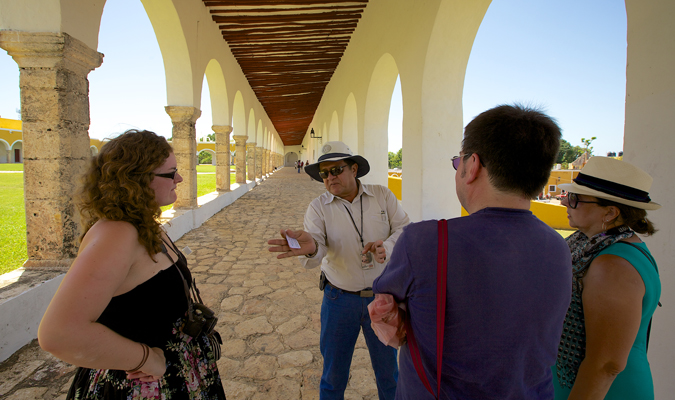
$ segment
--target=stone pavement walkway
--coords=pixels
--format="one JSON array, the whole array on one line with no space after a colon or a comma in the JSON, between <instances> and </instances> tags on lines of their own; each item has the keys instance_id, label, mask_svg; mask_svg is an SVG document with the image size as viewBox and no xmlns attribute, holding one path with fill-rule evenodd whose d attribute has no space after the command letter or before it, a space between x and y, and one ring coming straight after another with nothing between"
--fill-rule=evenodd
<instances>
[{"instance_id":1,"label":"stone pavement walkway","mask_svg":"<svg viewBox=\"0 0 675 400\"><path fill-rule=\"evenodd\" d=\"M318 399L318 389L322 368L322 358L319 350L320 312L322 293L318 288L319 269L305 270L296 259L279 260L268 250L267 239L277 237L281 228L300 229L308 203L325 190L322 184L310 180L306 173L298 174L294 168L283 168L202 225L176 242L179 248L189 247L193 252L186 257L201 291L204 302L219 314L218 330L223 338L223 355L218 365L228 399ZM60 361L44 351L33 341L0 365L0 398L10 400L49 399L64 399L74 373L74 367ZM353 357L350 380L345 399L377 400L377 390L364 337L360 335Z\"/></svg>"}]
</instances>

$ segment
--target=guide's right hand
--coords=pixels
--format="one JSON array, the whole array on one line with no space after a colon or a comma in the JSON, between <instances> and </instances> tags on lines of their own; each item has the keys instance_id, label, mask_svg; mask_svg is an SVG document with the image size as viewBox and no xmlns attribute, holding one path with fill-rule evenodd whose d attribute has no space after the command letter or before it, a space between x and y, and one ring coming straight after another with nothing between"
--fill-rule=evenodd
<instances>
[{"instance_id":1,"label":"guide's right hand","mask_svg":"<svg viewBox=\"0 0 675 400\"><path fill-rule=\"evenodd\" d=\"M312 236L307 232L302 230L294 231L287 229L280 230L281 239L272 239L268 240L268 244L276 247L269 247L269 252L281 252L277 257L279 259L296 256L308 255L314 253L316 250L315 242ZM300 245L300 249L293 249L289 247L286 238L287 236L296 239Z\"/></svg>"}]
</instances>

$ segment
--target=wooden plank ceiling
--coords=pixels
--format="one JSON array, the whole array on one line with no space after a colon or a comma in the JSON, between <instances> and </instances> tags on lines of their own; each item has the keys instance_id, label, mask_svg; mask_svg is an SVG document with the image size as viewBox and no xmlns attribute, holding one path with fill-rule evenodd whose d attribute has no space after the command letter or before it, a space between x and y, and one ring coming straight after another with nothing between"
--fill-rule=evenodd
<instances>
[{"instance_id":1,"label":"wooden plank ceiling","mask_svg":"<svg viewBox=\"0 0 675 400\"><path fill-rule=\"evenodd\" d=\"M329 1L305 0L203 0L247 78L249 83L286 146L301 144L325 89L345 50L367 4L368 0L333 0Z\"/></svg>"}]
</instances>

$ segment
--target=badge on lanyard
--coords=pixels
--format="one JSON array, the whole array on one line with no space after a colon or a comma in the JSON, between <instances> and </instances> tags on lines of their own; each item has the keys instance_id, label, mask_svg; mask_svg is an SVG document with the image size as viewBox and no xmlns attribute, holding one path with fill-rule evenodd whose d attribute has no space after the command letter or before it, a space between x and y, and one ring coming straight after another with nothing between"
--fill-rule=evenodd
<instances>
[{"instance_id":1,"label":"badge on lanyard","mask_svg":"<svg viewBox=\"0 0 675 400\"><path fill-rule=\"evenodd\" d=\"M360 253L361 264L361 268L364 270L374 269L373 255L369 250L368 252L364 254Z\"/></svg>"}]
</instances>

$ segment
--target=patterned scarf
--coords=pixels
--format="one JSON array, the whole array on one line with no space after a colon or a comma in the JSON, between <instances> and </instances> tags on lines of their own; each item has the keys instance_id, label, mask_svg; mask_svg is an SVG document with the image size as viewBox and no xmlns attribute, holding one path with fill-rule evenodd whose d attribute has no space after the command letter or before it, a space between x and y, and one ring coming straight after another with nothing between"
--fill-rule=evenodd
<instances>
[{"instance_id":1,"label":"patterned scarf","mask_svg":"<svg viewBox=\"0 0 675 400\"><path fill-rule=\"evenodd\" d=\"M578 230L566 239L572 256L573 281L571 302L565 318L561 339L558 350L556 365L557 377L561 386L571 388L574 384L579 367L585 356L585 322L582 301L583 279L592 261L601 251L620 240L631 237L634 233L628 226L624 225L607 230L590 238Z\"/></svg>"}]
</instances>

